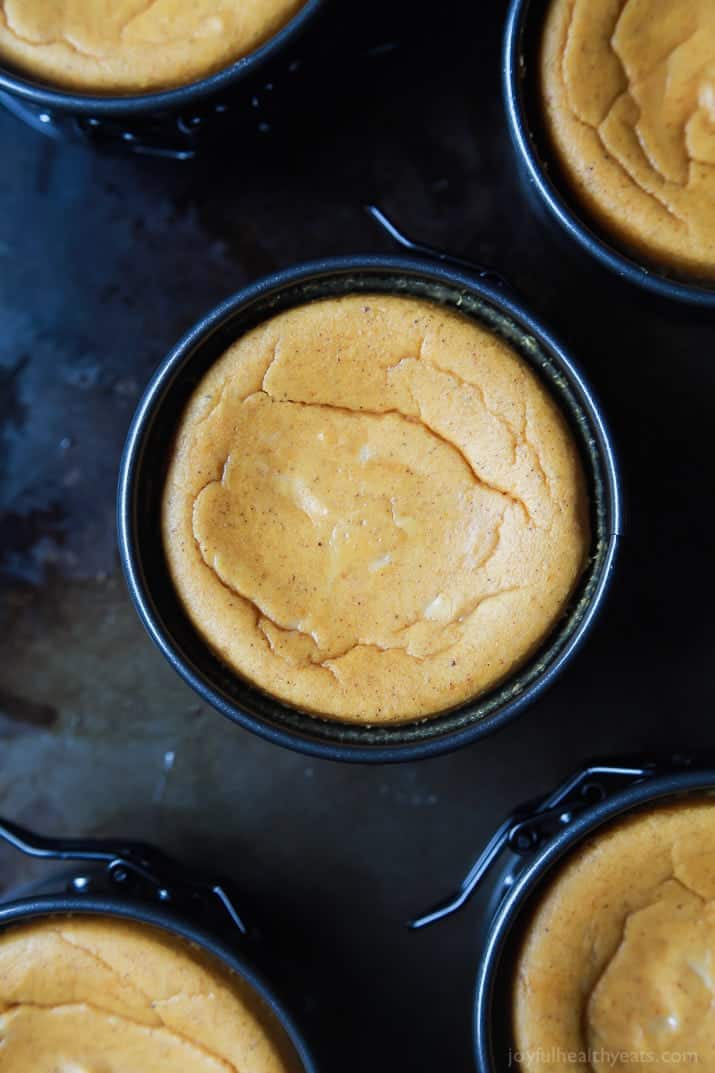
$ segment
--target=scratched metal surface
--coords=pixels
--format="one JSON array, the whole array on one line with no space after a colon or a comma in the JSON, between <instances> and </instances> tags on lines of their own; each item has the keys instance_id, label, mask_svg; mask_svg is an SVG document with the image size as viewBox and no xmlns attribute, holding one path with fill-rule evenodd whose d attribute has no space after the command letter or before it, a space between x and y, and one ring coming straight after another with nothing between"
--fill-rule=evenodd
<instances>
[{"instance_id":1,"label":"scratched metal surface","mask_svg":"<svg viewBox=\"0 0 715 1073\"><path fill-rule=\"evenodd\" d=\"M451 889L506 809L544 790L589 756L663 747L698 748L713 740L712 399L715 392L715 326L706 319L644 301L562 246L524 198L508 143L499 91L499 39L504 6L445 0L436 25L433 12L378 23L374 40L400 46L325 86L319 78L287 125L262 137L227 138L218 156L195 165L95 156L82 147L52 143L0 113L0 738L0 813L50 833L113 834L151 839L191 861L218 866L238 879L251 915L277 940L293 1004L327 1070L470 1069L470 995L482 924L478 903L435 931L411 936L402 921ZM499 735L453 756L391 768L359 768L314 761L265 744L208 711L163 662L137 623L118 570L113 511L118 458L133 407L156 362L198 315L252 278L300 259L390 247L361 209L373 197L421 239L498 267L572 349L603 400L621 451L628 504L626 535L613 597L586 650L543 702ZM26 862L3 850L0 880L5 890L35 873Z\"/></svg>"}]
</instances>

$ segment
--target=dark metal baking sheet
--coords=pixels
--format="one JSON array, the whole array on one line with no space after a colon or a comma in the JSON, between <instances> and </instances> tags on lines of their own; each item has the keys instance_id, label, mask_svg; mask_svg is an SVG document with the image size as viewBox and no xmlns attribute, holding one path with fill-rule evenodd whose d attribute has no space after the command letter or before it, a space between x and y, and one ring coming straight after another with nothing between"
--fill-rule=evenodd
<instances>
[{"instance_id":1,"label":"dark metal baking sheet","mask_svg":"<svg viewBox=\"0 0 715 1073\"><path fill-rule=\"evenodd\" d=\"M713 399L715 395L715 326L707 317L644 299L562 245L524 198L507 138L499 86L500 34L505 5L448 0L435 8L390 4L360 6L374 23L376 44L398 45L342 81L319 79L289 124L253 137L224 140L216 157L194 164L96 156L82 147L52 142L0 113L0 765L0 812L51 833L116 834L157 841L175 854L231 872L246 891L244 915L261 923L326 1071L469 1070L471 1061L471 999L481 924L477 902L439 929L411 935L402 923L452 889L493 827L517 802L547 789L588 756L713 744ZM119 454L134 405L156 362L200 314L250 279L301 259L392 248L362 210L366 200L377 200L406 230L423 240L500 269L580 361L606 408L621 453L627 503L625 536L611 600L585 651L539 705L495 737L448 757L390 768L353 767L306 759L253 738L202 706L153 649L128 601L115 554L114 495ZM2 852L2 887L7 888L29 875L26 862Z\"/></svg>"}]
</instances>

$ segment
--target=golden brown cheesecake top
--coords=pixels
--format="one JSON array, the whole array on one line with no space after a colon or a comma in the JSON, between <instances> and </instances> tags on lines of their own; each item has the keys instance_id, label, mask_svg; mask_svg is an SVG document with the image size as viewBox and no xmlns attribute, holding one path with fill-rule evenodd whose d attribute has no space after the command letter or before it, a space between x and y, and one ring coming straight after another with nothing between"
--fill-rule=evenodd
<instances>
[{"instance_id":1,"label":"golden brown cheesecake top","mask_svg":"<svg viewBox=\"0 0 715 1073\"><path fill-rule=\"evenodd\" d=\"M547 17L541 57L541 79L547 125L557 157L576 195L596 221L643 258L679 272L715 279L715 3L711 0L552 0Z\"/></svg>"},{"instance_id":2,"label":"golden brown cheesecake top","mask_svg":"<svg viewBox=\"0 0 715 1073\"><path fill-rule=\"evenodd\" d=\"M0 61L25 74L62 87L86 92L117 93L149 92L185 84L208 76L238 60L268 40L303 6L303 0L113 0L4 0L0 5Z\"/></svg>"},{"instance_id":3,"label":"golden brown cheesecake top","mask_svg":"<svg viewBox=\"0 0 715 1073\"><path fill-rule=\"evenodd\" d=\"M517 965L514 999L514 1043L525 1073L563 1073L576 1070L619 1070L645 1067L656 1072L674 1068L715 1070L715 801L701 801L637 814L591 839L571 857L548 888L531 921Z\"/></svg>"},{"instance_id":4,"label":"golden brown cheesecake top","mask_svg":"<svg viewBox=\"0 0 715 1073\"><path fill-rule=\"evenodd\" d=\"M57 918L10 927L0 934L0 1069L5 1073L96 1073L113 1070L141 1073L295 1073L300 1068L283 1033L251 989L197 949L153 928L106 918Z\"/></svg>"},{"instance_id":5,"label":"golden brown cheesecake top","mask_svg":"<svg viewBox=\"0 0 715 1073\"><path fill-rule=\"evenodd\" d=\"M166 481L163 516L164 545L175 586L195 626L225 662L266 691L311 712L351 721L402 721L441 711L495 684L531 653L558 619L584 565L589 542L584 482L579 457L565 422L546 389L508 344L468 318L433 303L398 296L356 296L318 301L277 316L240 338L213 366L196 389L181 422Z\"/></svg>"}]
</instances>

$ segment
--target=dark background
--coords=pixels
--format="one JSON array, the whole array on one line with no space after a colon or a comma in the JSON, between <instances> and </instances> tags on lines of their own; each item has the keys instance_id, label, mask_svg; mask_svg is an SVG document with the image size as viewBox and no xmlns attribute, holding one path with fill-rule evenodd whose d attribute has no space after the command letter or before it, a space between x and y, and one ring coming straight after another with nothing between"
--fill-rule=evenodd
<instances>
[{"instance_id":1,"label":"dark background","mask_svg":"<svg viewBox=\"0 0 715 1073\"><path fill-rule=\"evenodd\" d=\"M453 889L504 812L557 782L588 757L713 744L713 407L715 326L685 308L651 301L582 259L535 213L518 181L500 92L500 39L505 5L449 0L426 8L385 0L360 5L359 33L347 32L289 102L278 101L267 132L250 125L222 136L214 153L194 164L96 155L83 146L51 141L0 112L0 813L52 834L118 834L152 840L185 859L229 872L243 891L246 914L262 926L284 987L326 1071L470 1070L471 993L484 922L477 903L435 930L411 935L403 922ZM130 417L149 375L170 346L205 311L258 275L324 255L393 249L362 210L374 198L416 237L500 269L574 354L602 400L620 450L627 500L626 531L612 596L585 650L544 700L501 733L449 757L388 768L349 766L314 760L268 745L209 711L175 675L145 636L125 592L115 545L114 498L119 457ZM31 874L25 861L3 850L1 881L6 890ZM366 55L364 43L391 46Z\"/></svg>"}]
</instances>

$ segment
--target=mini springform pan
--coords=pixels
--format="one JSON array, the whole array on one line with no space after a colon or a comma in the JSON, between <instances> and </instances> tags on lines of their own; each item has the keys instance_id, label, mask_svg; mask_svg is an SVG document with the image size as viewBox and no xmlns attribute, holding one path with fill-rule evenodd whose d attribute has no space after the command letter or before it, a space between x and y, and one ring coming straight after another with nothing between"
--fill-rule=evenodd
<instances>
[{"instance_id":1,"label":"mini springform pan","mask_svg":"<svg viewBox=\"0 0 715 1073\"><path fill-rule=\"evenodd\" d=\"M149 844L108 839L49 838L35 833L0 817L0 839L22 853L55 864L44 877L21 889L5 895L0 905L0 929L57 918L84 917L125 921L152 926L208 955L256 995L265 1018L290 1068L303 1073L317 1073L315 1062L290 1013L253 964L260 958L259 948L236 909L235 893L223 880L194 871ZM57 862L65 862L65 868L57 872Z\"/></svg>"},{"instance_id":2,"label":"mini springform pan","mask_svg":"<svg viewBox=\"0 0 715 1073\"><path fill-rule=\"evenodd\" d=\"M473 1019L475 1063L478 1073L503 1073L507 1068L518 1068L511 1024L514 965L520 942L540 894L568 855L606 825L637 812L715 794L715 768L710 757L675 756L657 759L629 758L586 766L545 798L518 808L496 831L475 862L457 894L410 925L418 929L441 920L464 906L477 889L484 888L488 895L480 930L484 936L478 957Z\"/></svg>"},{"instance_id":3,"label":"mini springform pan","mask_svg":"<svg viewBox=\"0 0 715 1073\"><path fill-rule=\"evenodd\" d=\"M162 362L138 406L126 441L118 486L118 534L120 554L129 590L145 628L175 669L210 705L242 726L278 744L329 759L385 763L441 754L487 735L518 715L554 681L582 645L602 604L611 577L621 526L619 479L611 441L599 408L576 365L552 335L514 299L476 275L425 260L365 255L306 264L265 278L241 291L203 318ZM213 362L243 333L280 312L317 299L360 293L405 295L434 301L470 317L507 339L550 390L568 420L582 456L591 507L592 548L588 564L566 613L538 651L500 686L437 716L408 724L375 726L339 723L300 711L260 690L227 668L192 627L169 578L159 522L166 465L179 419L192 392Z\"/></svg>"},{"instance_id":4,"label":"mini springform pan","mask_svg":"<svg viewBox=\"0 0 715 1073\"><path fill-rule=\"evenodd\" d=\"M715 287L683 280L640 262L633 256L613 243L592 226L568 193L567 184L560 181L559 172L549 148L539 107L538 56L544 20L549 0L511 0L504 34L503 85L508 125L519 168L534 202L542 207L551 220L568 241L574 241L586 256L595 260L623 280L635 284L658 297L681 302L705 309L715 309Z\"/></svg>"}]
</instances>

